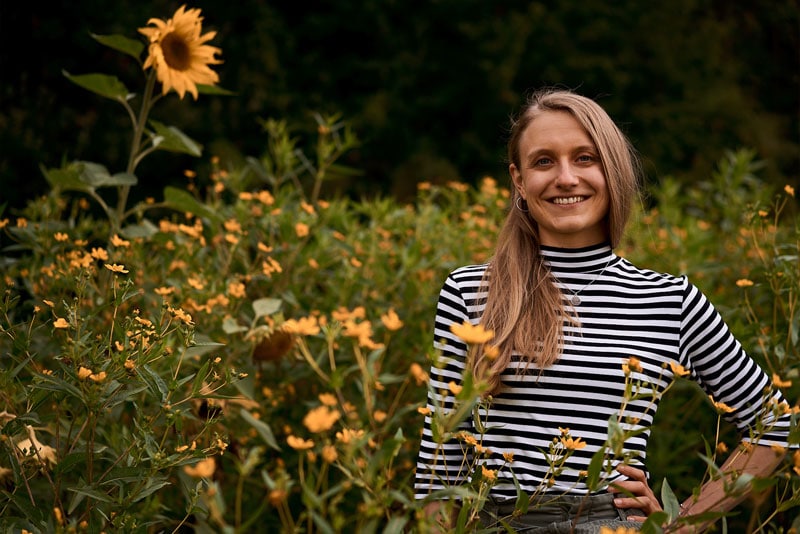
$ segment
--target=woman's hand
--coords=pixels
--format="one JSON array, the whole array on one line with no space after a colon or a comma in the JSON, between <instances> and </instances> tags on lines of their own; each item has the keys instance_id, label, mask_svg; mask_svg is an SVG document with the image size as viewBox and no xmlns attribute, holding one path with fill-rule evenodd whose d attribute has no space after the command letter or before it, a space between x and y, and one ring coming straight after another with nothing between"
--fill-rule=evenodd
<instances>
[{"instance_id":1,"label":"woman's hand","mask_svg":"<svg viewBox=\"0 0 800 534\"><path fill-rule=\"evenodd\" d=\"M632 508L641 510L645 516L635 515L627 516L627 520L644 522L650 514L663 510L660 503L648 485L646 475L644 471L628 465L619 465L616 470L630 480L616 482L609 487L610 491L616 494L614 504L617 508L625 509Z\"/></svg>"}]
</instances>

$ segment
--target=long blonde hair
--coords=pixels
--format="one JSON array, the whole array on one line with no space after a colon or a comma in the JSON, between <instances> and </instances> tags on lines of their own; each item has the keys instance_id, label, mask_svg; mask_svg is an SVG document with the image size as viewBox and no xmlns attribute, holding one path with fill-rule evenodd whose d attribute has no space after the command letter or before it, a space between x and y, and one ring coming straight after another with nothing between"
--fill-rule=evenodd
<instances>
[{"instance_id":1,"label":"long blonde hair","mask_svg":"<svg viewBox=\"0 0 800 534\"><path fill-rule=\"evenodd\" d=\"M491 343L499 349L499 353L493 360L482 350L477 351L469 361L474 377L488 382L487 395L497 393L501 387L500 375L510 362L513 352L517 352L542 369L552 364L560 356L563 344L563 320L576 320L565 309L560 291L540 253L540 241L537 222L527 213L515 207L521 194L512 186L509 212L499 235L494 255L484 278L484 285L489 290L481 322L484 327L494 331L495 336ZM517 118L512 120L508 145L508 161L522 169L519 144L523 131L543 112L562 111L570 113L582 126L593 141L599 154L610 197L608 214L606 218L607 236L613 248L619 243L638 193L639 170L638 160L630 143L606 112L592 100L565 90L545 89L531 95Z\"/></svg>"}]
</instances>

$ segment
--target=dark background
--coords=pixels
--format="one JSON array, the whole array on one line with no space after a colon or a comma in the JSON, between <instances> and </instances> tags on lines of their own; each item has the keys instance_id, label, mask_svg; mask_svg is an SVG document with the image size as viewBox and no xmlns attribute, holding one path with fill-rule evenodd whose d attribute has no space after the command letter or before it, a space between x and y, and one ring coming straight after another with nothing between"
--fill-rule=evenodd
<instances>
[{"instance_id":1,"label":"dark background","mask_svg":"<svg viewBox=\"0 0 800 534\"><path fill-rule=\"evenodd\" d=\"M529 89L556 84L597 99L626 131L643 157L650 181L668 174L687 182L706 177L725 150L751 146L769 163L760 176L777 184L796 182L800 167L800 14L797 1L677 0L666 2L588 0L555 2L452 0L200 1L187 5L203 9L204 31L219 31L211 44L221 48L220 86L238 93L235 97L206 96L181 101L173 94L158 105L154 117L176 126L206 147L204 158L217 153L232 165L242 156L260 156L267 142L258 119L285 118L303 140L316 127L310 112L341 113L362 140L360 148L347 155L345 163L365 171L363 176L338 184L346 193L408 195L418 181L477 180L488 173L505 182L504 142L509 115L517 110ZM47 190L39 166L56 167L76 158L104 163L113 173L125 168L131 126L122 107L73 85L61 74L99 72L119 76L132 91L142 91L142 72L132 59L100 45L88 34L122 34L134 39L150 17L168 19L180 3L83 0L79 2L4 2L0 10L0 203L16 207ZM164 185L184 183L181 170L204 164L188 157L154 153L139 167L137 195L157 195Z\"/></svg>"}]
</instances>

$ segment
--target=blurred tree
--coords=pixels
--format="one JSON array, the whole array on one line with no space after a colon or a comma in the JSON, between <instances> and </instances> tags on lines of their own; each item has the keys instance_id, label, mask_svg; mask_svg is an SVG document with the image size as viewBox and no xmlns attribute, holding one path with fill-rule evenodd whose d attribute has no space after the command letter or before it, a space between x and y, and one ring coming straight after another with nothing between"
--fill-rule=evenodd
<instances>
[{"instance_id":1,"label":"blurred tree","mask_svg":"<svg viewBox=\"0 0 800 534\"><path fill-rule=\"evenodd\" d=\"M338 186L351 194L409 193L417 181L474 180L485 174L505 176L504 141L508 115L519 107L527 90L549 84L563 85L598 99L623 126L644 157L651 180L670 173L688 182L707 174L725 149L750 146L771 163L763 178L776 181L800 174L800 13L794 0L775 1L768 10L743 1L687 0L653 4L634 0L567 2L452 0L317 0L313 2L244 0L237 2L202 0L188 6L202 8L206 27L220 31L213 44L222 48L221 85L237 92L237 97L202 97L200 102L173 100L160 110L211 152L229 158L260 154L264 141L257 118L286 117L302 137L316 128L309 112L342 112L364 141L344 162L365 170L365 176ZM0 95L0 182L3 186L2 200L18 206L45 186L37 165L57 166L64 159L102 160L113 168L127 150L127 118L114 105L71 85L60 73L110 72L132 81L139 75L133 62L95 43L88 33L123 33L133 38L150 17L168 18L179 4L162 0L147 2L86 0L77 4L61 2L40 10L29 3L7 2L0 9L0 69L4 79ZM181 170L196 161L154 157L142 166L140 194L156 194L165 183L182 182Z\"/></svg>"}]
</instances>

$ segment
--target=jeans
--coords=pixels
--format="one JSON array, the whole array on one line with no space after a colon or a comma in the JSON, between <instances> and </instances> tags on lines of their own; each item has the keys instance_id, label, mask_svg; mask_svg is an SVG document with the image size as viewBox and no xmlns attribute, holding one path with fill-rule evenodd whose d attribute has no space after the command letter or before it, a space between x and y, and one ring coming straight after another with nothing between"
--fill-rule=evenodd
<instances>
[{"instance_id":1,"label":"jeans","mask_svg":"<svg viewBox=\"0 0 800 534\"><path fill-rule=\"evenodd\" d=\"M490 498L485 505L480 515L482 527L497 532L507 532L506 526L511 528L515 532L529 534L597 534L602 526L616 530L619 526L637 530L641 528L642 523L627 520L627 516L632 515L644 516L643 511L636 509L617 509L613 503L614 495L607 493L585 496L542 496L532 500L527 513L515 515L515 500L498 501Z\"/></svg>"}]
</instances>

